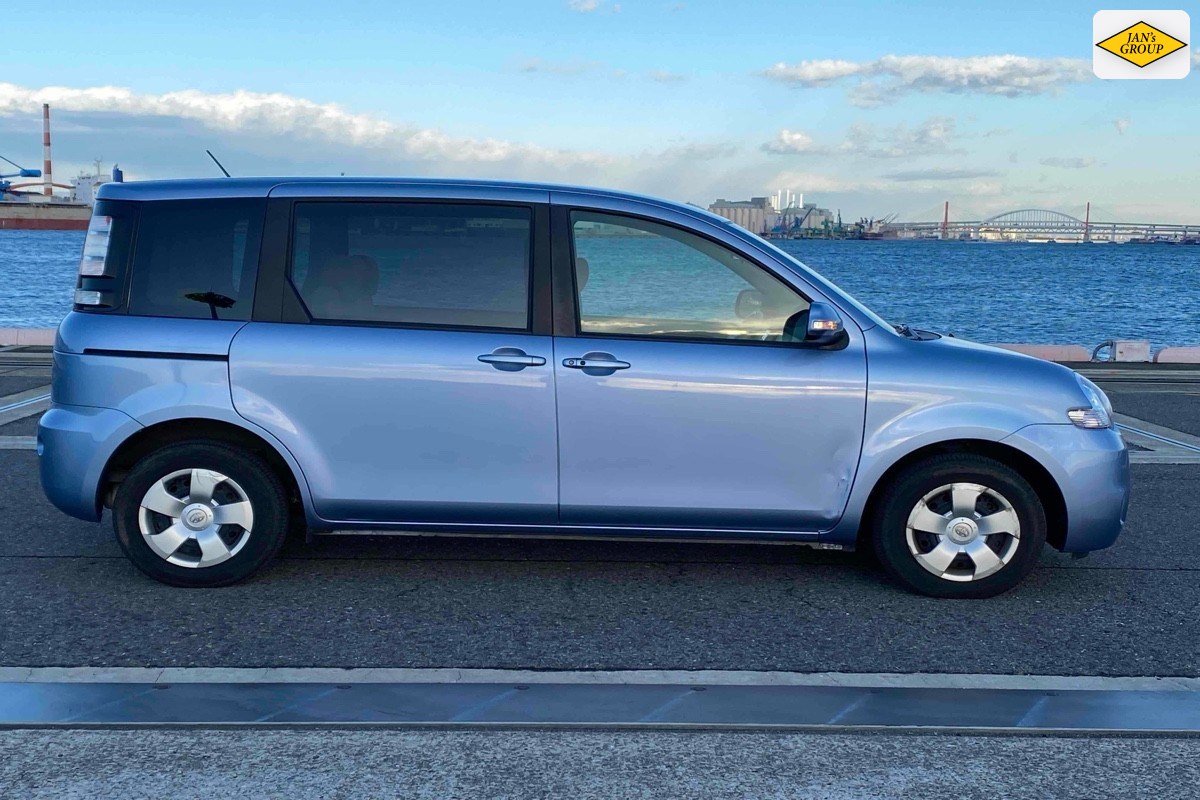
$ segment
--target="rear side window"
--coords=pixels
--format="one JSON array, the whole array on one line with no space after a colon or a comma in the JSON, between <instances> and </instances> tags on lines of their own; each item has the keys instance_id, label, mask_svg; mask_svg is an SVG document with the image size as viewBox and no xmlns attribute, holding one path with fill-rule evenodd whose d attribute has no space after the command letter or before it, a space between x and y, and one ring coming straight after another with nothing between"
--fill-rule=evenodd
<instances>
[{"instance_id":1,"label":"rear side window","mask_svg":"<svg viewBox=\"0 0 1200 800\"><path fill-rule=\"evenodd\" d=\"M492 328L523 330L529 328L532 214L529 208L490 205L347 201L298 203L295 208L290 279L314 320L445 327Z\"/></svg>"},{"instance_id":2,"label":"rear side window","mask_svg":"<svg viewBox=\"0 0 1200 800\"><path fill-rule=\"evenodd\" d=\"M265 205L264 201L256 199L179 200L141 203L134 247L128 306L129 314L148 316L248 320L251 316Z\"/></svg>"}]
</instances>

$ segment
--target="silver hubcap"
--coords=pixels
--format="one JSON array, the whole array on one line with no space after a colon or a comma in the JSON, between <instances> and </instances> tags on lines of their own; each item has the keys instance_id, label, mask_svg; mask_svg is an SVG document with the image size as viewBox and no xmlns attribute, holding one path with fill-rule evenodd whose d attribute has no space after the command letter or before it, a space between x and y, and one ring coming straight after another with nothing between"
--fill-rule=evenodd
<instances>
[{"instance_id":1,"label":"silver hubcap","mask_svg":"<svg viewBox=\"0 0 1200 800\"><path fill-rule=\"evenodd\" d=\"M153 484L143 497L139 511L139 528L144 539L154 552L168 562L179 566L197 568L213 566L227 560L237 554L248 540L253 526L253 511L247 495L238 484L226 476L212 470L192 469L173 472Z\"/></svg>"},{"instance_id":2,"label":"silver hubcap","mask_svg":"<svg viewBox=\"0 0 1200 800\"><path fill-rule=\"evenodd\" d=\"M906 538L910 553L923 568L941 578L956 581L979 580L995 573L1011 561L1019 546L1020 528L1018 517L1010 502L997 491L975 483L955 483L941 486L923 497L912 510L907 521Z\"/></svg>"}]
</instances>

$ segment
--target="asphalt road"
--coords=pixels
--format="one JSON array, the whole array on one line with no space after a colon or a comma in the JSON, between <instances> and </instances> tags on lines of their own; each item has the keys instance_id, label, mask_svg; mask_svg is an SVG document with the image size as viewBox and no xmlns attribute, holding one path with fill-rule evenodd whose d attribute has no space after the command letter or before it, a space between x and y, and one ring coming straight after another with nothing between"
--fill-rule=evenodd
<instances>
[{"instance_id":1,"label":"asphalt road","mask_svg":"<svg viewBox=\"0 0 1200 800\"><path fill-rule=\"evenodd\" d=\"M858 556L779 546L390 538L291 541L280 561L255 580L219 591L169 589L142 576L120 556L108 524L83 523L58 513L40 495L32 451L0 451L0 582L6 595L0 611L0 666L240 666L485 667L540 669L731 669L817 671L1199 676L1200 672L1200 567L1194 554L1200 507L1200 471L1191 466L1135 466L1135 495L1127 530L1116 547L1080 561L1050 551L1024 586L998 599L968 603L916 597L890 584Z\"/></svg>"},{"instance_id":2,"label":"asphalt road","mask_svg":"<svg viewBox=\"0 0 1200 800\"><path fill-rule=\"evenodd\" d=\"M1200 437L1200 384L1188 387L1164 386L1158 391L1147 391L1144 386L1135 391L1125 386L1104 386L1116 411Z\"/></svg>"},{"instance_id":3,"label":"asphalt road","mask_svg":"<svg viewBox=\"0 0 1200 800\"><path fill-rule=\"evenodd\" d=\"M820 798L827 800L894 798L989 800L996 798L1193 798L1200 779L1200 739L1075 738L890 735L548 732L134 730L126 731L21 731L0 733L0 798L79 800L185 798L355 798L359 797L500 798Z\"/></svg>"}]
</instances>

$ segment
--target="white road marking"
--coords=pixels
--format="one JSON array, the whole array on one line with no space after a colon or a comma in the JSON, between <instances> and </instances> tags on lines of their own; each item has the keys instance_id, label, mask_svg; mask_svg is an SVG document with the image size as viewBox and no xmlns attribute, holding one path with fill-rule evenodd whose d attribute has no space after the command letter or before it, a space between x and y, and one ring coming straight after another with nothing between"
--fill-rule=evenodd
<instances>
[{"instance_id":1,"label":"white road marking","mask_svg":"<svg viewBox=\"0 0 1200 800\"><path fill-rule=\"evenodd\" d=\"M1130 450L1130 461L1134 464L1200 464L1200 437L1123 414L1113 413L1114 421L1125 440L1147 450Z\"/></svg>"},{"instance_id":2,"label":"white road marking","mask_svg":"<svg viewBox=\"0 0 1200 800\"><path fill-rule=\"evenodd\" d=\"M0 398L0 426L43 412L49 407L50 396L48 384Z\"/></svg>"}]
</instances>

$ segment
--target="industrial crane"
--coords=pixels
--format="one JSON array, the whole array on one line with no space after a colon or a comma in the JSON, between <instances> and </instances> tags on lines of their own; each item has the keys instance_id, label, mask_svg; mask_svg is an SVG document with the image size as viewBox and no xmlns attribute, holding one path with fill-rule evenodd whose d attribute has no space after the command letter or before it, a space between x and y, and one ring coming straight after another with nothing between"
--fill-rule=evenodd
<instances>
[{"instance_id":1,"label":"industrial crane","mask_svg":"<svg viewBox=\"0 0 1200 800\"><path fill-rule=\"evenodd\" d=\"M42 176L41 170L24 168L3 156L0 156L1 160L15 167L19 171L12 173L0 173L0 194L4 194L9 192L12 186L11 182L8 178L37 178Z\"/></svg>"}]
</instances>

